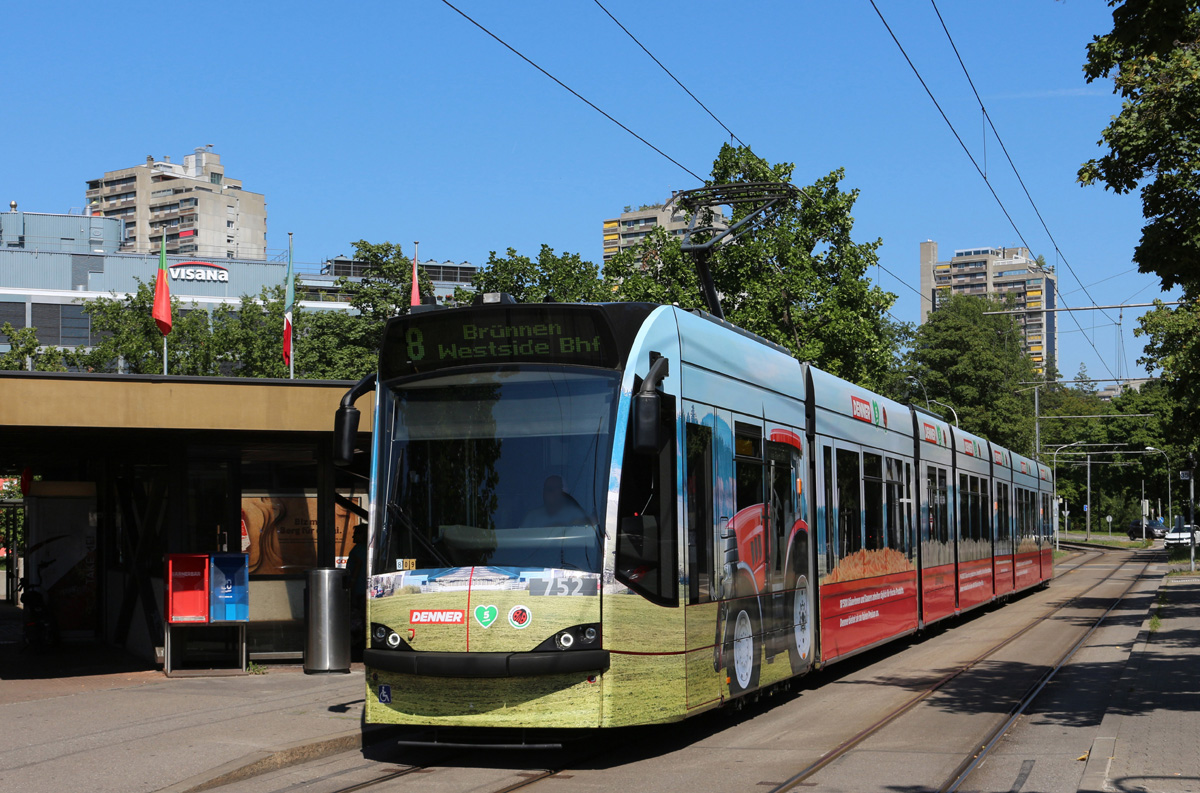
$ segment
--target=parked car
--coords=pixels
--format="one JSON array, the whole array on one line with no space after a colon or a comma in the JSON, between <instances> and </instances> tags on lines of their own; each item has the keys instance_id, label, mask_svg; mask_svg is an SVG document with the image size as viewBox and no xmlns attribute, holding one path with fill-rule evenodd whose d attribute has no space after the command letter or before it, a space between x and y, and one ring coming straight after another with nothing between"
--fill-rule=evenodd
<instances>
[{"instance_id":1,"label":"parked car","mask_svg":"<svg viewBox=\"0 0 1200 793\"><path fill-rule=\"evenodd\" d=\"M1193 537L1196 533L1194 526L1187 524L1179 528L1175 528L1166 534L1164 541L1164 545L1168 548L1177 547L1185 547L1189 545L1193 542ZM1200 535L1195 538L1200 542Z\"/></svg>"},{"instance_id":2,"label":"parked car","mask_svg":"<svg viewBox=\"0 0 1200 793\"><path fill-rule=\"evenodd\" d=\"M1160 519L1146 520L1145 532L1144 537L1147 538L1157 539L1164 538L1168 532L1168 528ZM1127 533L1131 540L1139 540L1143 538L1142 522L1141 519L1136 519L1130 522Z\"/></svg>"}]
</instances>

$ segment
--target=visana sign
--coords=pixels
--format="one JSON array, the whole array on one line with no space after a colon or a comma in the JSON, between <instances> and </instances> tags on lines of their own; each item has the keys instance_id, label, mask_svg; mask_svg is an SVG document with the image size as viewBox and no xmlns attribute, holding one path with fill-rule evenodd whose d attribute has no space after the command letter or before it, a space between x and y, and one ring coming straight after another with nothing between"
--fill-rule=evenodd
<instances>
[{"instance_id":1,"label":"visana sign","mask_svg":"<svg viewBox=\"0 0 1200 793\"><path fill-rule=\"evenodd\" d=\"M229 272L225 267L211 263L198 261L189 261L167 267L171 280L229 282Z\"/></svg>"}]
</instances>

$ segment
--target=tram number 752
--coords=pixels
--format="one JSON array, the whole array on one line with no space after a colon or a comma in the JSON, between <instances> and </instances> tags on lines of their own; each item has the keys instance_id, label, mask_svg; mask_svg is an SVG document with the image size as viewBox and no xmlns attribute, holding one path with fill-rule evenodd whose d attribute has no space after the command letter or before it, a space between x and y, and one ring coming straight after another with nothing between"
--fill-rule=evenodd
<instances>
[{"instance_id":1,"label":"tram number 752","mask_svg":"<svg viewBox=\"0 0 1200 793\"><path fill-rule=\"evenodd\" d=\"M598 582L597 578L569 577L561 577L548 579L535 579L530 582L530 594L534 596L542 595L559 596L585 596L597 594Z\"/></svg>"}]
</instances>

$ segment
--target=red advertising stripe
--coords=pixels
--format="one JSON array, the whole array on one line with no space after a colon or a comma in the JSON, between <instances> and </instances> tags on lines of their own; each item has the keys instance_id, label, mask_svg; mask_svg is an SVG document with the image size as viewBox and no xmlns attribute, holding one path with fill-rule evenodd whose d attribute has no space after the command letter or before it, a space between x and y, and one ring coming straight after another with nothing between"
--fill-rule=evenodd
<instances>
[{"instance_id":1,"label":"red advertising stripe","mask_svg":"<svg viewBox=\"0 0 1200 793\"><path fill-rule=\"evenodd\" d=\"M991 600L994 592L992 558L988 558L961 563L959 567L958 581L959 595L959 607L963 610L982 604Z\"/></svg>"},{"instance_id":2,"label":"red advertising stripe","mask_svg":"<svg viewBox=\"0 0 1200 793\"><path fill-rule=\"evenodd\" d=\"M1015 589L1024 589L1041 581L1041 569L1038 551L1017 554L1015 562Z\"/></svg>"},{"instance_id":3,"label":"red advertising stripe","mask_svg":"<svg viewBox=\"0 0 1200 793\"><path fill-rule=\"evenodd\" d=\"M823 585L820 589L822 624L822 654L826 661L915 629L917 625L916 571L901 573Z\"/></svg>"},{"instance_id":4,"label":"red advertising stripe","mask_svg":"<svg viewBox=\"0 0 1200 793\"><path fill-rule=\"evenodd\" d=\"M1003 556L997 556L995 562L995 574L994 581L995 591L997 595L1004 594L1013 590L1014 571L1014 561L1012 555L1005 555Z\"/></svg>"},{"instance_id":5,"label":"red advertising stripe","mask_svg":"<svg viewBox=\"0 0 1200 793\"><path fill-rule=\"evenodd\" d=\"M923 620L928 623L954 614L956 610L955 593L955 571L953 563L923 570L922 577Z\"/></svg>"}]
</instances>

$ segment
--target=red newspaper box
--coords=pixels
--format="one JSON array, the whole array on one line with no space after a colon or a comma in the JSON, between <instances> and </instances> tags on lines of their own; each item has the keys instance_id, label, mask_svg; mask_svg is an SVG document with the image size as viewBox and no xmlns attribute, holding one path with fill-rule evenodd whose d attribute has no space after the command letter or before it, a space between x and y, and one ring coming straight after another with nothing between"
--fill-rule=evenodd
<instances>
[{"instance_id":1,"label":"red newspaper box","mask_svg":"<svg viewBox=\"0 0 1200 793\"><path fill-rule=\"evenodd\" d=\"M168 554L166 561L166 619L169 624L207 624L209 620L209 556L205 554Z\"/></svg>"}]
</instances>

